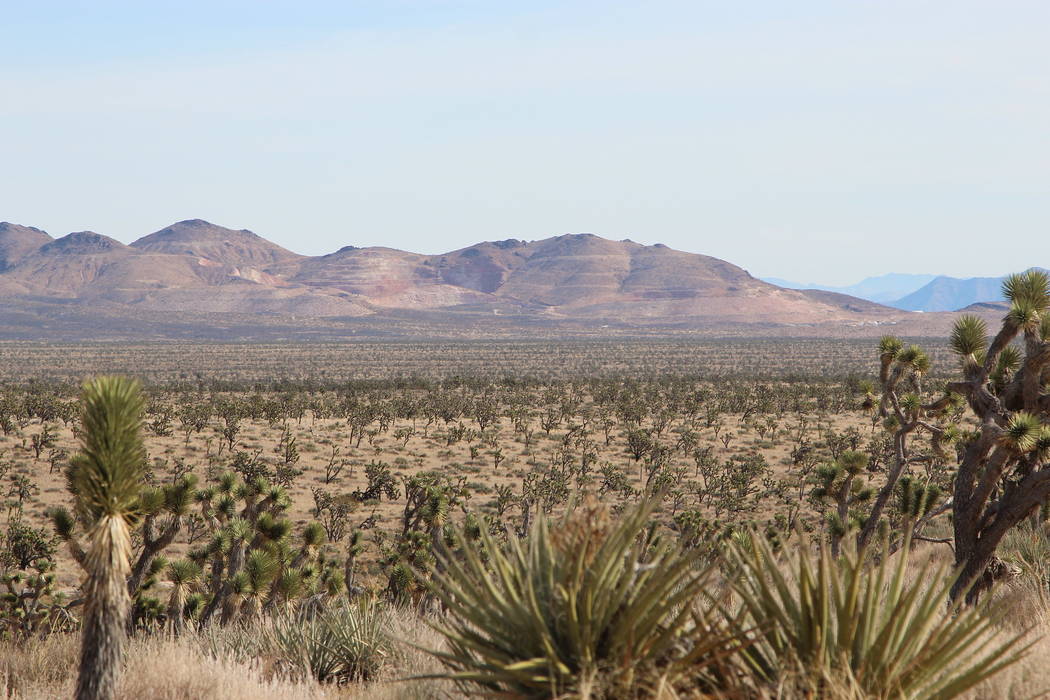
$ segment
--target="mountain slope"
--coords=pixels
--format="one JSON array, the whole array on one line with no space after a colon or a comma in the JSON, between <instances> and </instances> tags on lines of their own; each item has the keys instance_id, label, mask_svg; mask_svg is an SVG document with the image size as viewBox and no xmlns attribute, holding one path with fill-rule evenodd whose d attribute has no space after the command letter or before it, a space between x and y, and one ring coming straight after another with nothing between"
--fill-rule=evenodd
<instances>
[{"instance_id":1,"label":"mountain slope","mask_svg":"<svg viewBox=\"0 0 1050 700\"><path fill-rule=\"evenodd\" d=\"M443 283L485 293L495 293L505 282L511 273L517 269L529 258L532 250L527 242L513 239L492 242L484 242L439 256L433 256L432 261L440 279Z\"/></svg>"}]
</instances>

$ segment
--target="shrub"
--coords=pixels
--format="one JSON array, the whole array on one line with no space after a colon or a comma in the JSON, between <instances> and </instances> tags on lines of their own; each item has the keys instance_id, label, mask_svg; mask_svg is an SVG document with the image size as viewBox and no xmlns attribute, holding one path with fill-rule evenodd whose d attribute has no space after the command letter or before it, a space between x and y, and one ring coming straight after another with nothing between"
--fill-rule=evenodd
<instances>
[{"instance_id":1,"label":"shrub","mask_svg":"<svg viewBox=\"0 0 1050 700\"><path fill-rule=\"evenodd\" d=\"M310 676L323 683L341 683L374 679L385 659L392 653L393 645L386 632L389 626L388 616L383 608L370 600L361 599L358 603L332 608L313 614L306 608L297 613L288 613L276 616L263 632L263 649L289 666L288 670L295 675Z\"/></svg>"},{"instance_id":2,"label":"shrub","mask_svg":"<svg viewBox=\"0 0 1050 700\"><path fill-rule=\"evenodd\" d=\"M1003 642L995 641L996 621L985 608L961 608L948 602L954 577L943 567L923 566L911 581L906 578L908 547L892 557L883 545L876 567L865 562L865 552L848 551L836 559L824 545L815 553L801 545L783 565L766 542L756 535L729 549L731 586L742 602L740 613L729 615L738 629L755 629L755 643L743 650L760 679L773 683L801 677L803 686L820 689L846 682L859 696L877 698L954 698L1016 661L1023 655L1019 636Z\"/></svg>"},{"instance_id":3,"label":"shrub","mask_svg":"<svg viewBox=\"0 0 1050 700\"><path fill-rule=\"evenodd\" d=\"M461 559L446 558L444 572L434 571L434 591L448 609L448 619L433 626L447 639L447 651L431 651L449 670L441 678L451 678L470 690L519 697L559 697L570 692L598 697L645 696L661 686L711 682L719 665L737 642L709 624L703 615L693 610L692 603L709 578L710 569L699 566L698 555L653 538L648 523L653 505L632 508L614 523L605 509L587 504L555 528L541 513L524 542L512 538L505 549L483 528L477 543L464 539ZM705 678L705 665L713 667Z\"/></svg>"}]
</instances>

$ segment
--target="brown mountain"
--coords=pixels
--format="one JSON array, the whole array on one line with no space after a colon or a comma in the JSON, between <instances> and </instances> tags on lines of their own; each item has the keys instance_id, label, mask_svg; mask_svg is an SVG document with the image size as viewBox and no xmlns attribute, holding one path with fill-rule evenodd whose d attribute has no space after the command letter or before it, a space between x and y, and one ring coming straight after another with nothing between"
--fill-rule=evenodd
<instances>
[{"instance_id":1,"label":"brown mountain","mask_svg":"<svg viewBox=\"0 0 1050 700\"><path fill-rule=\"evenodd\" d=\"M135 248L148 252L195 256L226 265L237 267L242 266L262 269L277 263L302 257L267 240L248 230L234 230L215 225L199 219L193 219L179 222L139 239L131 244Z\"/></svg>"},{"instance_id":2,"label":"brown mountain","mask_svg":"<svg viewBox=\"0 0 1050 700\"><path fill-rule=\"evenodd\" d=\"M191 253L155 252L147 247L130 246L95 232L76 232L44 244L0 273L0 295L12 297L15 305L19 296L30 296L38 300L51 298L56 303L78 303L164 312L304 314L310 316L354 316L370 313L369 307L359 301L317 292L294 285L247 266L238 267ZM243 246L228 249L232 259L254 256L260 259L271 253L283 258L294 254L279 255L282 249L260 238L255 251Z\"/></svg>"},{"instance_id":3,"label":"brown mountain","mask_svg":"<svg viewBox=\"0 0 1050 700\"><path fill-rule=\"evenodd\" d=\"M5 270L27 255L53 240L51 236L39 229L0 221L0 273Z\"/></svg>"},{"instance_id":4,"label":"brown mountain","mask_svg":"<svg viewBox=\"0 0 1050 700\"><path fill-rule=\"evenodd\" d=\"M251 314L317 317L371 316L379 323L399 315L471 323L499 315L526 324L535 322L694 327L751 325L878 324L906 314L838 293L786 290L761 281L736 266L716 258L587 234L565 235L533 242L514 240L481 243L442 255L425 255L381 247L357 248L350 245L326 256L299 256L249 231L224 228L198 219L179 222L127 245L97 233L80 231L54 240L40 230L0 223L0 298L13 310L21 304L62 304L64 309L103 309L108 313Z\"/></svg>"},{"instance_id":5,"label":"brown mountain","mask_svg":"<svg viewBox=\"0 0 1050 700\"><path fill-rule=\"evenodd\" d=\"M347 247L331 254L302 260L288 265L279 266L270 270L291 282L309 287L340 291L364 297L377 306L387 308L424 309L451 307L463 304L487 302L492 296L464 286L450 284L443 279L434 257L382 247L359 248Z\"/></svg>"},{"instance_id":6,"label":"brown mountain","mask_svg":"<svg viewBox=\"0 0 1050 700\"><path fill-rule=\"evenodd\" d=\"M577 234L533 242L515 241L487 242L442 255L428 256L385 248L346 248L329 255L304 259L269 269L288 281L307 286L341 290L365 297L377 306L386 308L500 311L576 320L654 323L712 322L793 324L873 319L898 313L873 303L838 294L787 290L759 281L737 266L715 258L673 250L663 245L646 246L629 241L612 241L590 234Z\"/></svg>"}]
</instances>

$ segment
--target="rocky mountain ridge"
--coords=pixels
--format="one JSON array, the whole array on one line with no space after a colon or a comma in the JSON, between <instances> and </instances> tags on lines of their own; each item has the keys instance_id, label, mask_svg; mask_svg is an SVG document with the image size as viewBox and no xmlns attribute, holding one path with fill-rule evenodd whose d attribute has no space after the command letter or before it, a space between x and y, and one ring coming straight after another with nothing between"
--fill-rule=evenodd
<instances>
[{"instance_id":1,"label":"rocky mountain ridge","mask_svg":"<svg viewBox=\"0 0 1050 700\"><path fill-rule=\"evenodd\" d=\"M55 239L36 228L0 223L0 298L11 312L21 308L101 311L110 314L230 314L325 319L403 316L458 318L505 317L528 323L538 321L649 326L702 327L744 324L775 326L834 324L869 325L892 322L903 313L874 303L833 292L783 289L755 278L738 266L712 257L628 241L613 241L591 234L568 234L536 241L515 240L489 241L439 255L426 255L383 247L345 246L325 256L303 256L283 248L250 231L225 228L195 218L173 224L126 245L96 232L76 232Z\"/></svg>"}]
</instances>

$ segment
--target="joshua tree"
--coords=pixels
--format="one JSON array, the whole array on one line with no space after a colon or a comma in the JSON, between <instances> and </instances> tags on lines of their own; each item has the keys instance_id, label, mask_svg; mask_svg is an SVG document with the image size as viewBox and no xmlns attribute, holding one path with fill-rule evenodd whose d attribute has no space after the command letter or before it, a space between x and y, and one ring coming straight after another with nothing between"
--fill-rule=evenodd
<instances>
[{"instance_id":1,"label":"joshua tree","mask_svg":"<svg viewBox=\"0 0 1050 700\"><path fill-rule=\"evenodd\" d=\"M851 508L860 503L867 502L872 497L872 490L867 485L861 473L868 464L868 455L858 451L848 450L841 453L835 461L817 468L816 478L819 484L813 491L814 497L825 501L834 506L834 512L829 515L828 522L832 555L838 556L842 539L852 527Z\"/></svg>"},{"instance_id":2,"label":"joshua tree","mask_svg":"<svg viewBox=\"0 0 1050 700\"><path fill-rule=\"evenodd\" d=\"M988 343L986 324L976 316L964 316L956 323L951 339L953 350L960 356L964 380L949 384L948 390L964 396L980 425L964 447L955 480L952 500L956 561L963 571L952 592L954 599L964 594L972 601L984 586L998 546L1005 534L1048 500L1050 494L1050 395L1045 391L1050 369L1050 279L1044 271L1033 270L1006 278L1002 293L1012 304L997 335ZM1013 344L1021 336L1023 352Z\"/></svg>"},{"instance_id":3,"label":"joshua tree","mask_svg":"<svg viewBox=\"0 0 1050 700\"><path fill-rule=\"evenodd\" d=\"M924 405L919 380L928 363L918 348L905 348L896 338L884 338L880 347L882 358L880 411L895 430L895 463L861 535L862 542L874 529L889 493L909 466L925 458L910 454L908 440L911 433L925 432L932 438L929 459L947 459L944 448L956 443L957 464L950 502L933 510L918 509L920 523L951 507L953 518L955 559L962 571L950 594L972 603L996 575L999 565L994 555L1003 536L1050 499L1050 396L1045 389L1050 375L1050 279L1045 272L1033 270L1006 278L1002 292L1011 305L996 336L989 341L985 320L969 314L957 320L951 336L951 347L960 358L963 379L948 384L944 397ZM941 422L961 397L970 408L977 427L971 432Z\"/></svg>"},{"instance_id":4,"label":"joshua tree","mask_svg":"<svg viewBox=\"0 0 1050 700\"><path fill-rule=\"evenodd\" d=\"M143 403L138 382L124 377L99 377L85 384L82 395L82 429L80 433L80 452L72 459L68 474L70 488L74 495L77 515L89 528L89 544L84 561L87 575L84 591L85 602L79 675L76 693L77 700L94 700L114 698L122 657L130 599L127 588L131 543L129 523L135 516L147 456L141 436Z\"/></svg>"},{"instance_id":5,"label":"joshua tree","mask_svg":"<svg viewBox=\"0 0 1050 700\"><path fill-rule=\"evenodd\" d=\"M190 590L199 580L202 572L200 567L194 561L183 559L169 563L166 571L167 579L173 584L167 608L167 614L169 622L176 633L180 633L184 628L187 596Z\"/></svg>"},{"instance_id":6,"label":"joshua tree","mask_svg":"<svg viewBox=\"0 0 1050 700\"><path fill-rule=\"evenodd\" d=\"M909 440L912 434L929 433L934 454L943 458L943 445L952 434L936 424L937 419L950 407L951 397L924 406L921 399L923 378L930 368L930 359L922 349L914 345L906 347L900 339L892 336L882 337L879 345L881 398L878 404L878 415L883 419L885 427L893 433L894 458L888 470L886 481L876 496L872 509L865 520L858 535L858 546L864 547L875 533L900 479L920 457L911 454Z\"/></svg>"}]
</instances>

